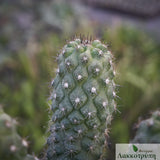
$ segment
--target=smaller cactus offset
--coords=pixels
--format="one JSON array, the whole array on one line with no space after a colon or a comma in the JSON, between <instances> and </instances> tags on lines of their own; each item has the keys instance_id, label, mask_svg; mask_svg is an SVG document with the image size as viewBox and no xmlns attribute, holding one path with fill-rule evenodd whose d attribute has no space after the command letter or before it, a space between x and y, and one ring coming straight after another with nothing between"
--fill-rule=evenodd
<instances>
[{"instance_id":1,"label":"smaller cactus offset","mask_svg":"<svg viewBox=\"0 0 160 160\"><path fill-rule=\"evenodd\" d=\"M20 137L17 132L16 129L16 120L12 119L9 115L5 114L1 107L0 108L0 159L2 158L5 160L36 160L35 157L27 154L28 143L25 139Z\"/></svg>"},{"instance_id":2,"label":"smaller cactus offset","mask_svg":"<svg viewBox=\"0 0 160 160\"><path fill-rule=\"evenodd\" d=\"M135 136L133 140L132 139L132 143L160 143L160 111L157 111L153 112L150 118L142 121L137 125L138 128Z\"/></svg>"},{"instance_id":3,"label":"smaller cactus offset","mask_svg":"<svg viewBox=\"0 0 160 160\"><path fill-rule=\"evenodd\" d=\"M98 40L90 41L92 40L86 40L79 38L81 39L75 39L64 46L61 54L57 57L58 63L58 67L56 76L53 82L52 81L53 90L51 94L51 99L52 103L51 106L53 113L52 117L52 121L50 125L50 135L47 141L48 146L47 155L48 160L95 160L104 159L102 155L106 154L105 153L107 143L104 139L108 137L108 126L112 119L112 113L116 110L116 106L115 101L116 94L115 90L116 86L113 79L115 75L112 59L113 57L107 46L103 44Z\"/></svg>"}]
</instances>

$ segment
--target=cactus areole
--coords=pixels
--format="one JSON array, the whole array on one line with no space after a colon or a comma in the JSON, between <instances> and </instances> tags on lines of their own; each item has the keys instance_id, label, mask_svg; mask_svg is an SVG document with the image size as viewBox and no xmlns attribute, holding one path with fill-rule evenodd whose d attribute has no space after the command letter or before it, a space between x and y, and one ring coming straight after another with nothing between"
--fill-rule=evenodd
<instances>
[{"instance_id":1,"label":"cactus areole","mask_svg":"<svg viewBox=\"0 0 160 160\"><path fill-rule=\"evenodd\" d=\"M78 39L74 39L74 40L65 45L57 59L58 63L58 67L55 79L52 82L53 90L51 94L52 108L53 113L52 117L52 121L50 125L50 135L47 140L48 147L47 152L47 160L96 160L103 159L104 154L106 145L105 139L108 135L108 125L111 121L113 111L116 110L115 97L116 96L115 89L115 84L113 80L114 76L114 72L112 60L112 55L107 46L103 44L98 40L91 41L87 40Z\"/></svg>"}]
</instances>

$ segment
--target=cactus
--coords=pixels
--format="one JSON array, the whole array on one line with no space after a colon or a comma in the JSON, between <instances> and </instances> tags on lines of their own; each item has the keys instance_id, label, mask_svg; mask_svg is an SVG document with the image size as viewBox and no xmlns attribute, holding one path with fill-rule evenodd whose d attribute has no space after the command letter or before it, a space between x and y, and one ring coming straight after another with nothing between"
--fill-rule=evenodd
<instances>
[{"instance_id":1,"label":"cactus","mask_svg":"<svg viewBox=\"0 0 160 160\"><path fill-rule=\"evenodd\" d=\"M9 115L5 114L1 107L0 108L0 159L11 160L9 159L16 160L36 160L36 157L32 156L33 155L28 155L27 152L28 143L25 139L20 137L17 132L16 129L16 120L12 119Z\"/></svg>"},{"instance_id":2,"label":"cactus","mask_svg":"<svg viewBox=\"0 0 160 160\"><path fill-rule=\"evenodd\" d=\"M53 90L50 97L51 103L51 107L53 112L52 119L50 126L50 134L47 140L48 147L47 150L47 160L95 160L102 159L106 149L107 143L105 140L108 136L108 126L112 119L112 114L116 109L115 96L116 98L116 92L115 90L116 86L113 80L115 73L113 66L113 57L107 46L103 44L98 40L91 41L80 38L69 42L65 45L62 51L57 58L58 67L55 79L52 82Z\"/></svg>"},{"instance_id":3,"label":"cactus","mask_svg":"<svg viewBox=\"0 0 160 160\"><path fill-rule=\"evenodd\" d=\"M142 121L137 125L138 128L135 136L133 140L131 141L134 143L160 143L160 111L157 111L153 112L150 118Z\"/></svg>"}]
</instances>

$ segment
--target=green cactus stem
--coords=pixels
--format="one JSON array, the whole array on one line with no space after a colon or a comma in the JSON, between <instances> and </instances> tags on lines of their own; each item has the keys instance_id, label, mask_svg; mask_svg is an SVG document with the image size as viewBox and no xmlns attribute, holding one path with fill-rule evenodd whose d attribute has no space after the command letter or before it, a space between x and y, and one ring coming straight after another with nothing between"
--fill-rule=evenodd
<instances>
[{"instance_id":1,"label":"green cactus stem","mask_svg":"<svg viewBox=\"0 0 160 160\"><path fill-rule=\"evenodd\" d=\"M108 137L108 124L110 124L112 119L112 114L116 109L116 105L115 100L116 96L116 92L115 90L116 86L113 79L115 75L113 64L113 57L107 46L103 44L98 40L91 41L87 40L78 39L74 39L74 40L65 45L57 59L58 63L58 67L55 79L52 82L53 90L50 98L52 102L51 106L53 113L52 117L52 121L50 125L50 135L47 140L48 147L47 152L47 156L48 160L94 160L103 159L103 155L108 142L105 141L105 136Z\"/></svg>"},{"instance_id":2,"label":"green cactus stem","mask_svg":"<svg viewBox=\"0 0 160 160\"><path fill-rule=\"evenodd\" d=\"M135 136L133 140L131 141L134 143L160 143L160 111L157 111L153 112L150 118L142 121L137 125L137 131Z\"/></svg>"},{"instance_id":3,"label":"green cactus stem","mask_svg":"<svg viewBox=\"0 0 160 160\"><path fill-rule=\"evenodd\" d=\"M12 118L8 115L2 110L1 105L0 108L0 159L9 160L36 160L36 157L27 154L27 149L29 144L28 143L26 139L20 137L16 130L16 124L17 124L16 120Z\"/></svg>"}]
</instances>

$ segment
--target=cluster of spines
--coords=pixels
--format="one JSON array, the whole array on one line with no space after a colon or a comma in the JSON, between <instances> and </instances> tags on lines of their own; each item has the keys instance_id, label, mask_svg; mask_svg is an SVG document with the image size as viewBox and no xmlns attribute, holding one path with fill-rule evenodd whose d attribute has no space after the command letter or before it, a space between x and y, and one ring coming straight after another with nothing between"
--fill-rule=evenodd
<instances>
[{"instance_id":1,"label":"cluster of spines","mask_svg":"<svg viewBox=\"0 0 160 160\"><path fill-rule=\"evenodd\" d=\"M108 134L107 124L110 124L112 117L112 112L116 109L116 105L114 100L116 96L115 90L116 86L113 79L115 73L113 67L112 59L112 55L110 51L108 51L107 46L103 44L98 40L90 41L88 40L76 39L70 42L66 45L64 47L61 54L57 58L58 63L58 67L56 77L51 84L54 89L51 95L53 115L52 118L53 123L50 128L50 135L47 141L48 145L48 160L60 159L75 159L80 160L87 156L88 156L88 160L95 158L100 158L103 149L102 145L104 145L105 138ZM81 146L84 150L82 152ZM105 96L107 93L107 97Z\"/></svg>"}]
</instances>

